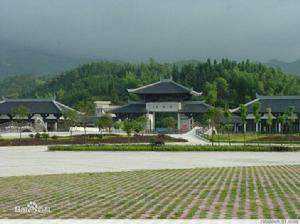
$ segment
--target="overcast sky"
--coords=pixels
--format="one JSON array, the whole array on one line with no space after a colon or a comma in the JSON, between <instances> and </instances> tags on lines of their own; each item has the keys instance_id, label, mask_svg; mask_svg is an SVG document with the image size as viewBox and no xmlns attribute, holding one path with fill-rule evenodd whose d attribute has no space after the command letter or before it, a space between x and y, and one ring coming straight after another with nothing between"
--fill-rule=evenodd
<instances>
[{"instance_id":1,"label":"overcast sky","mask_svg":"<svg viewBox=\"0 0 300 224\"><path fill-rule=\"evenodd\" d=\"M146 61L150 56L159 61L172 61L190 59L220 58L225 57L236 59L249 59L257 61L267 61L274 58L288 61L292 61L300 58L300 0L294 0L0 0L0 44L10 44L18 46L48 51L52 53L74 56L130 61Z\"/></svg>"}]
</instances>

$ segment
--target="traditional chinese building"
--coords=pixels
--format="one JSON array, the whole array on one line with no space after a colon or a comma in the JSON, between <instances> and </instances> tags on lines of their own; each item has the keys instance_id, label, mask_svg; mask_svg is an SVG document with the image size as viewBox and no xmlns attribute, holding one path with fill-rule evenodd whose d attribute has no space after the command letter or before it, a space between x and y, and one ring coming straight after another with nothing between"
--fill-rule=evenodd
<instances>
[{"instance_id":1,"label":"traditional chinese building","mask_svg":"<svg viewBox=\"0 0 300 224\"><path fill-rule=\"evenodd\" d=\"M73 109L53 99L9 99L3 98L0 102L0 124L3 124L18 120L21 120L29 124L34 125L37 121L42 122L46 130L51 131L57 131L58 127L59 120L63 118L64 111L73 110ZM20 117L13 112L20 107L26 108L28 114L24 117Z\"/></svg>"},{"instance_id":2,"label":"traditional chinese building","mask_svg":"<svg viewBox=\"0 0 300 224\"><path fill-rule=\"evenodd\" d=\"M123 119L141 116L142 115L146 115L148 119L147 131L156 131L156 116L162 113L175 113L177 117L177 129L182 132L191 130L194 125L194 120L195 116L205 113L211 106L202 101L193 101L192 96L200 96L202 92L197 92L192 89L177 83L171 79L165 79L151 84L134 89L128 89L128 92L137 95L140 99L139 101L129 102L129 104L113 109L112 111L118 118Z\"/></svg>"},{"instance_id":3,"label":"traditional chinese building","mask_svg":"<svg viewBox=\"0 0 300 224\"><path fill-rule=\"evenodd\" d=\"M287 131L300 132L300 124L299 120L300 110L300 96L266 96L256 95L256 99L245 104L247 111L247 123L244 125L240 123L238 128L237 126L237 130L241 132L245 130L247 132L278 132ZM253 112L253 106L256 102L260 102L260 119L259 123L255 124L255 118ZM240 116L240 107L232 110L233 113ZM272 124L270 128L267 122L268 118L272 117ZM279 122L279 116L283 116L285 120L283 124ZM271 116L268 115L268 107L271 111ZM288 115L288 111L292 109L292 114ZM290 121L290 127L288 124Z\"/></svg>"}]
</instances>

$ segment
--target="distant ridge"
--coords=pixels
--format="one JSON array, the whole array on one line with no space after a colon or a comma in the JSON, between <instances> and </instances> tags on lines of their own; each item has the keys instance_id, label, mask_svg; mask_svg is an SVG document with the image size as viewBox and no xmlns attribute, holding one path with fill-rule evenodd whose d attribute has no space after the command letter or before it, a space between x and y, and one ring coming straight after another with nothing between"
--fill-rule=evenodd
<instances>
[{"instance_id":1,"label":"distant ridge","mask_svg":"<svg viewBox=\"0 0 300 224\"><path fill-rule=\"evenodd\" d=\"M300 75L300 59L293 62L286 62L274 59L268 62L267 65L278 68L281 68L284 73L291 74L295 74Z\"/></svg>"},{"instance_id":2,"label":"distant ridge","mask_svg":"<svg viewBox=\"0 0 300 224\"><path fill-rule=\"evenodd\" d=\"M56 73L65 71L86 63L90 63L96 60L85 58L80 58L64 56L57 54L52 54L47 52L41 51L9 45L0 42L0 49L1 47L0 56L0 77L6 77L10 76L27 74L40 75L44 75Z\"/></svg>"}]
</instances>

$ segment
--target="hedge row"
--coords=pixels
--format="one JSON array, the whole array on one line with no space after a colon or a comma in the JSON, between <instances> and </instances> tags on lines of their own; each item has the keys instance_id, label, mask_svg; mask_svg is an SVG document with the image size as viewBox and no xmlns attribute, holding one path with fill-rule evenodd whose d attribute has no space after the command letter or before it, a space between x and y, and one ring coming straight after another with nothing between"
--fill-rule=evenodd
<instances>
[{"instance_id":1,"label":"hedge row","mask_svg":"<svg viewBox=\"0 0 300 224\"><path fill-rule=\"evenodd\" d=\"M144 145L72 145L68 146L57 145L53 146L48 146L48 151L263 151L267 152L276 151L300 151L300 147L296 147L274 146L255 146L249 145L245 146L241 145L227 146L223 146L201 145L164 145L160 146Z\"/></svg>"}]
</instances>

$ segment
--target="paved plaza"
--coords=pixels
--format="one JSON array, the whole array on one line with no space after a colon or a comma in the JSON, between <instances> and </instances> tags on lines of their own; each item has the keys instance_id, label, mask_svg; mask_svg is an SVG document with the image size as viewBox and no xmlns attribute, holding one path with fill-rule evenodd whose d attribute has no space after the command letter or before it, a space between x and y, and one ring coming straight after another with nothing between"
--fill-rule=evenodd
<instances>
[{"instance_id":1,"label":"paved plaza","mask_svg":"<svg viewBox=\"0 0 300 224\"><path fill-rule=\"evenodd\" d=\"M300 152L99 152L48 152L46 146L20 146L18 147L0 147L0 176L9 176L32 175L70 173L95 172L122 171L149 169L166 169L189 168L222 167L235 166L254 166L277 165L285 165L300 164Z\"/></svg>"}]
</instances>

